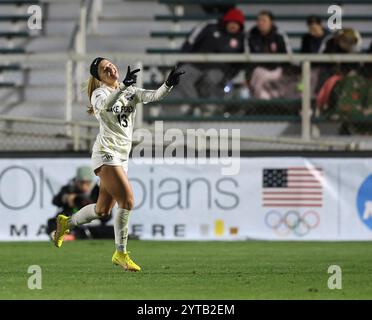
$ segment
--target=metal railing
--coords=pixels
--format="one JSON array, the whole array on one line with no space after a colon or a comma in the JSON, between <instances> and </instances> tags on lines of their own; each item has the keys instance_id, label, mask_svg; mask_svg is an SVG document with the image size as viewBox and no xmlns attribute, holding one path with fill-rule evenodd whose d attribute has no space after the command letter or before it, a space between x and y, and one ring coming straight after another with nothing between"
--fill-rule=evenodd
<instances>
[{"instance_id":1,"label":"metal railing","mask_svg":"<svg viewBox=\"0 0 372 320\"><path fill-rule=\"evenodd\" d=\"M38 139L42 144L44 140L66 140L66 147L62 150L83 151L90 151L97 135L99 126L97 122L79 121L68 121L53 119L27 118L6 116L0 116L0 135L2 135L2 140L0 144L4 142L4 137L13 138L18 140L25 137ZM248 136L236 137L230 134L226 137L231 141L238 139L235 143L255 143L280 144L284 146L298 146L306 149L327 150L345 150L352 151L359 150L359 144L352 141L348 142L320 140L322 141L309 141L295 138L277 137L278 138L259 136ZM166 148L172 143L172 147L175 147L174 142L152 141L149 146L149 141L144 141L134 133L133 141L133 145L140 143L144 146L154 147L159 146ZM175 135L194 136L195 139L205 138L205 132L191 133L187 130L181 130L177 129ZM147 130L154 135L156 130L153 127L137 128L138 132L143 129ZM208 134L209 139L219 139L218 131L214 134ZM47 129L41 131L40 128L44 125L53 127L53 133ZM199 145L194 145L195 150L201 150ZM219 146L209 145L210 150ZM61 129L58 134L54 131L59 127ZM2 147L3 151L13 149ZM28 130L24 128L24 125L30 126ZM27 149L27 151L33 151L33 147ZM17 128L12 127L18 124Z\"/></svg>"},{"instance_id":2,"label":"metal railing","mask_svg":"<svg viewBox=\"0 0 372 320\"><path fill-rule=\"evenodd\" d=\"M0 118L0 125L3 124L0 129L0 133L9 136L25 136L30 137L30 136L41 139L43 138L58 139L64 138L71 141L72 151L89 150L93 142L96 137L96 133L91 134L92 129L98 129L99 126L97 122L79 121L68 121L56 119L29 118L5 116L1 115ZM43 125L48 125L61 128L61 131L58 133L45 130L45 132L40 132L40 130L35 130L34 126L40 127ZM27 125L31 126L31 130L27 130L23 126L22 129L16 128L12 128L14 124ZM69 130L64 130L67 126ZM85 146L81 146L84 142Z\"/></svg>"},{"instance_id":3,"label":"metal railing","mask_svg":"<svg viewBox=\"0 0 372 320\"><path fill-rule=\"evenodd\" d=\"M195 62L212 63L216 62L243 63L265 63L269 62L286 63L301 65L302 79L302 97L300 117L301 117L301 137L297 140L301 143L326 143L314 140L311 135L311 118L312 114L311 105L311 96L310 71L313 63L336 63L340 62L349 63L372 63L372 55L368 54L351 54L347 55L309 54L272 55L258 54L158 54L116 53L118 52L104 53L99 52L88 54L71 53L36 54L0 55L1 61L5 63L17 63L30 66L34 63L64 62L66 66L65 79L65 115L64 119L57 120L59 125L64 125L66 129L66 136L70 137L74 136L74 148L79 149L77 142L81 137L81 132L75 132L77 126L81 128L84 125L96 127L96 124L89 124L73 121L72 116L72 107L76 93L81 87L81 83L74 87L74 82L77 70L72 67L79 63L89 62L98 55L106 56L115 61L119 61L125 64L131 64L141 68L145 65L156 66L170 66L180 62ZM144 127L143 116L143 106L139 105L137 109L137 115L136 128ZM140 75L137 84L140 88L143 84L143 79ZM273 141L281 137L267 137L261 136L261 139L269 138ZM28 121L29 119L19 119L19 121ZM17 121L14 118L8 121Z\"/></svg>"}]
</instances>

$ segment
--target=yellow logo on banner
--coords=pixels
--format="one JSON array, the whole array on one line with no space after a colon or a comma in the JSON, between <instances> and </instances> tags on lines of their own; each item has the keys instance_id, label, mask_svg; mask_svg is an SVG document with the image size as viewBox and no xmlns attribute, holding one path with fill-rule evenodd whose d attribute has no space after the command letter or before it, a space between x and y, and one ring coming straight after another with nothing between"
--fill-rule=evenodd
<instances>
[{"instance_id":1,"label":"yellow logo on banner","mask_svg":"<svg viewBox=\"0 0 372 320\"><path fill-rule=\"evenodd\" d=\"M224 221L222 220L215 220L215 235L218 236L222 236L224 232Z\"/></svg>"}]
</instances>

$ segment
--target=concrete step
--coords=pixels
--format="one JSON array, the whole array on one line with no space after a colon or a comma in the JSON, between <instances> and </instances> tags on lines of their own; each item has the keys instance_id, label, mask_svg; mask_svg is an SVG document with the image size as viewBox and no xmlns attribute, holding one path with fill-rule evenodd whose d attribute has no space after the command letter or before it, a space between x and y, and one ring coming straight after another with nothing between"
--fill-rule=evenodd
<instances>
[{"instance_id":1,"label":"concrete step","mask_svg":"<svg viewBox=\"0 0 372 320\"><path fill-rule=\"evenodd\" d=\"M0 75L0 83L3 82L11 82L20 85L23 83L23 72L21 71L17 71L13 72L1 72Z\"/></svg>"},{"instance_id":2,"label":"concrete step","mask_svg":"<svg viewBox=\"0 0 372 320\"><path fill-rule=\"evenodd\" d=\"M10 108L0 107L0 114L3 115L18 117L33 117L42 118L59 119L63 120L65 117L65 103L62 101L54 100L46 101L34 102L27 101L16 104ZM73 103L72 108L72 116L73 120L88 121L94 120L86 111L86 104L82 103Z\"/></svg>"},{"instance_id":3,"label":"concrete step","mask_svg":"<svg viewBox=\"0 0 372 320\"><path fill-rule=\"evenodd\" d=\"M99 27L97 31L97 34L111 36L109 35L117 36L119 35L131 38L139 36L148 36L153 31L172 30L172 23L160 21L156 22L152 20L138 20L134 21L112 20L107 20L101 19L99 22ZM181 25L181 30L190 31L195 25L194 23L186 22Z\"/></svg>"},{"instance_id":4,"label":"concrete step","mask_svg":"<svg viewBox=\"0 0 372 320\"><path fill-rule=\"evenodd\" d=\"M73 31L77 21L77 19L66 19L62 20L48 20L46 23L46 34L50 36L68 36L70 37Z\"/></svg>"},{"instance_id":5,"label":"concrete step","mask_svg":"<svg viewBox=\"0 0 372 320\"><path fill-rule=\"evenodd\" d=\"M102 10L102 17L107 18L117 18L125 20L128 19L134 20L141 19L147 19L151 18L156 14L166 14L171 13L167 7L168 6L161 5L155 1L133 1L129 2L125 1L121 1L117 2L104 2Z\"/></svg>"},{"instance_id":6,"label":"concrete step","mask_svg":"<svg viewBox=\"0 0 372 320\"><path fill-rule=\"evenodd\" d=\"M48 17L50 21L63 19L76 20L76 22L79 17L80 13L80 1L60 1L56 2L50 2L49 7L49 12Z\"/></svg>"},{"instance_id":7,"label":"concrete step","mask_svg":"<svg viewBox=\"0 0 372 320\"><path fill-rule=\"evenodd\" d=\"M32 39L26 46L27 51L34 52L40 52L44 53L53 52L62 52L67 51L69 46L70 40L70 35L60 35L58 36L48 36L36 38Z\"/></svg>"},{"instance_id":8,"label":"concrete step","mask_svg":"<svg viewBox=\"0 0 372 320\"><path fill-rule=\"evenodd\" d=\"M19 102L19 92L17 89L11 88L0 88L0 114L2 114L2 113L9 104L11 104Z\"/></svg>"},{"instance_id":9,"label":"concrete step","mask_svg":"<svg viewBox=\"0 0 372 320\"><path fill-rule=\"evenodd\" d=\"M34 102L44 102L42 103L48 102L55 101L52 106L54 107L54 104L59 102L64 102L66 94L64 85L51 84L47 86L45 85L28 85L25 87L23 87L24 97L25 101Z\"/></svg>"},{"instance_id":10,"label":"concrete step","mask_svg":"<svg viewBox=\"0 0 372 320\"><path fill-rule=\"evenodd\" d=\"M121 36L109 36L103 37L91 35L87 37L87 52L102 51L117 51L138 53L139 52L145 52L146 48L154 46L166 46L169 42L165 39L153 39L149 37L142 37L132 38L126 41L126 39Z\"/></svg>"},{"instance_id":11,"label":"concrete step","mask_svg":"<svg viewBox=\"0 0 372 320\"><path fill-rule=\"evenodd\" d=\"M28 5L14 6L16 5L1 5L1 15L5 15L9 14L10 15L19 14L23 14L21 15L27 14Z\"/></svg>"},{"instance_id":12,"label":"concrete step","mask_svg":"<svg viewBox=\"0 0 372 320\"><path fill-rule=\"evenodd\" d=\"M25 30L27 27L27 22L21 21L14 23L7 21L1 21L0 24L0 30L2 31L6 31ZM0 13L1 16L4 16L2 15L4 14Z\"/></svg>"},{"instance_id":13,"label":"concrete step","mask_svg":"<svg viewBox=\"0 0 372 320\"><path fill-rule=\"evenodd\" d=\"M64 87L66 82L65 71L64 69L46 69L44 70L31 70L29 73L29 80L28 84L30 85L49 86L50 84L59 86Z\"/></svg>"}]
</instances>

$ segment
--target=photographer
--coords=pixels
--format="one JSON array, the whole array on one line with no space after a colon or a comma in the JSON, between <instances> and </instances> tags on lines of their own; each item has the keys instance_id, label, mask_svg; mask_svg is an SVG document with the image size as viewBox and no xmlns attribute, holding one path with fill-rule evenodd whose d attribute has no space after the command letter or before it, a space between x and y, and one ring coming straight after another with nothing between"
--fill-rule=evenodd
<instances>
[{"instance_id":1,"label":"photographer","mask_svg":"<svg viewBox=\"0 0 372 320\"><path fill-rule=\"evenodd\" d=\"M99 192L99 186L94 181L94 175L92 171L89 167L79 167L77 170L76 176L55 195L52 201L53 204L58 207L57 215L61 213L67 216L70 216L77 211L88 204L95 203L97 200ZM73 230L71 237L74 238L83 239L89 237L90 233L86 227L78 227ZM48 220L48 224L47 231L50 236L56 228L56 222L54 218Z\"/></svg>"}]
</instances>

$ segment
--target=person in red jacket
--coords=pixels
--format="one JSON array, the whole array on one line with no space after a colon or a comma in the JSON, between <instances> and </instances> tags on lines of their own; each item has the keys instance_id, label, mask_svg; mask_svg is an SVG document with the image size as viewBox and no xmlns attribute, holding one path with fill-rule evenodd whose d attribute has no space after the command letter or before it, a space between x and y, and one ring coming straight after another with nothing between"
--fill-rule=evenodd
<instances>
[{"instance_id":1,"label":"person in red jacket","mask_svg":"<svg viewBox=\"0 0 372 320\"><path fill-rule=\"evenodd\" d=\"M244 15L240 9L232 8L223 15L222 19L218 20L210 20L195 27L186 40L181 49L183 53L244 53ZM181 83L177 92L177 98L193 98L197 97L204 98L219 98L223 96L226 83L236 76L240 69L240 65L231 63L195 63L191 64L184 64L182 68L188 73L188 80ZM209 106L200 106L203 113L207 115L215 112L215 106L207 105ZM185 106L184 113L192 113L193 111L189 106Z\"/></svg>"}]
</instances>

